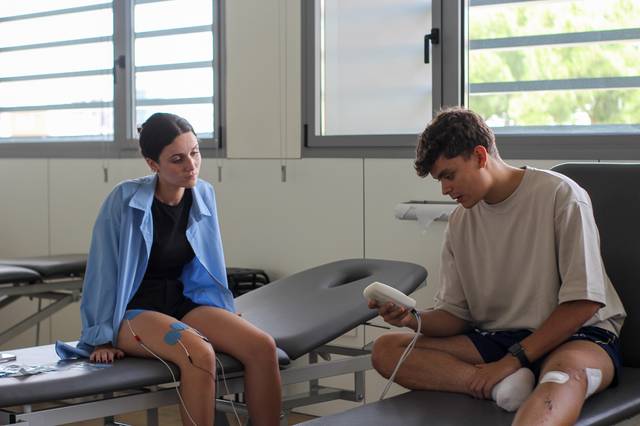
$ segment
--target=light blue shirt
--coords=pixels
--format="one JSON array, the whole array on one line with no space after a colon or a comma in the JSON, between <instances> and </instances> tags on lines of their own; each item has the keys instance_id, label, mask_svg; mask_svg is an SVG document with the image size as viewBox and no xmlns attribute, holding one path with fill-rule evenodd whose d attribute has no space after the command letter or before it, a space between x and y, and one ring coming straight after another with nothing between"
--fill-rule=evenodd
<instances>
[{"instance_id":1,"label":"light blue shirt","mask_svg":"<svg viewBox=\"0 0 640 426\"><path fill-rule=\"evenodd\" d=\"M116 346L118 332L128 304L135 294L145 274L153 240L153 219L151 211L157 178L153 175L123 182L116 186L103 203L94 227L85 275L81 305L82 331L77 348L61 342L56 342L56 351L62 359L78 356L88 357L95 346L111 342ZM222 244L217 216L215 197L212 185L199 179L192 191L193 199L186 232L186 236L195 254L193 260L185 266L180 278L184 286L184 295L197 304L219 307L235 313L233 296L228 289Z\"/></svg>"}]
</instances>

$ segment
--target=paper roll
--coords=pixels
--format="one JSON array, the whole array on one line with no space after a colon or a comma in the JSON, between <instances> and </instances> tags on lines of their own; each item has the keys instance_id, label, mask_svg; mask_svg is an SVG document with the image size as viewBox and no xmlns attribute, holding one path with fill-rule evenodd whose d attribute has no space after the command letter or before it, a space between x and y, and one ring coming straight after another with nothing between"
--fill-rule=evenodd
<instances>
[{"instance_id":1,"label":"paper roll","mask_svg":"<svg viewBox=\"0 0 640 426\"><path fill-rule=\"evenodd\" d=\"M420 227L426 229L435 221L447 221L449 216L456 206L454 203L401 203L395 207L395 217L401 220L417 220Z\"/></svg>"}]
</instances>

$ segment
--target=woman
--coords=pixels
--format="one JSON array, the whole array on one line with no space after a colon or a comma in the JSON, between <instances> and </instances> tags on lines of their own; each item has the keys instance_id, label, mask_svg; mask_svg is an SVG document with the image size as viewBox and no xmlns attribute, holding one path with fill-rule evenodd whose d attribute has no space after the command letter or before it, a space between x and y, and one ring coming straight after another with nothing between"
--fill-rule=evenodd
<instances>
[{"instance_id":1,"label":"woman","mask_svg":"<svg viewBox=\"0 0 640 426\"><path fill-rule=\"evenodd\" d=\"M111 362L126 355L145 357L156 356L174 363L181 369L180 392L183 403L181 410L183 424L212 425L214 414L216 351L227 353L242 362L245 368L246 396L252 425L276 425L279 421L281 399L279 371L275 344L272 338L235 314L233 298L228 290L213 187L198 178L201 161L197 137L190 124L184 119L172 114L156 113L145 122L140 131L140 151L154 174L119 184L105 200L95 224L87 267L81 307L83 329L78 349L84 349L93 362Z\"/></svg>"}]
</instances>

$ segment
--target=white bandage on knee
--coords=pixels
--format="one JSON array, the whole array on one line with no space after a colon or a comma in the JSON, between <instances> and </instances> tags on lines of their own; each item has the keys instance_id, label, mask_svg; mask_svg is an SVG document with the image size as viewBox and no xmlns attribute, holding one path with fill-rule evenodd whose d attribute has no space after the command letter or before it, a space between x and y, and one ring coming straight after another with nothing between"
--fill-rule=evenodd
<instances>
[{"instance_id":1,"label":"white bandage on knee","mask_svg":"<svg viewBox=\"0 0 640 426\"><path fill-rule=\"evenodd\" d=\"M505 378L493 387L492 392L492 398L498 406L507 411L514 411L518 409L522 403L526 400L533 390L535 382L535 377L531 370L525 368L521 368Z\"/></svg>"},{"instance_id":2,"label":"white bandage on knee","mask_svg":"<svg viewBox=\"0 0 640 426\"><path fill-rule=\"evenodd\" d=\"M585 372L587 381L587 386L585 398L586 399L594 393L598 388L602 380L602 373L600 369L590 368L585 368ZM551 371L546 373L539 381L540 384L548 382L563 384L569 380L569 374L559 371Z\"/></svg>"},{"instance_id":3,"label":"white bandage on knee","mask_svg":"<svg viewBox=\"0 0 640 426\"><path fill-rule=\"evenodd\" d=\"M585 368L585 371L587 379L587 389L585 399L592 395L599 387L601 383L602 379L602 373L600 369L592 368Z\"/></svg>"},{"instance_id":4,"label":"white bandage on knee","mask_svg":"<svg viewBox=\"0 0 640 426\"><path fill-rule=\"evenodd\" d=\"M549 371L540 379L539 384L550 382L555 383L562 384L566 383L569 379L569 374L559 371Z\"/></svg>"}]
</instances>

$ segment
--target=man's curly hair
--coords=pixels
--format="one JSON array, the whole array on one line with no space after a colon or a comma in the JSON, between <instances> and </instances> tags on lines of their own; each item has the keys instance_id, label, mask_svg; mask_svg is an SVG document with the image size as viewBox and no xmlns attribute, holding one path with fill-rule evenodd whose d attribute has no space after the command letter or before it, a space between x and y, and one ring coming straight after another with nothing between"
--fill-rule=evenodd
<instances>
[{"instance_id":1,"label":"man's curly hair","mask_svg":"<svg viewBox=\"0 0 640 426\"><path fill-rule=\"evenodd\" d=\"M427 176L438 158L443 155L447 159L462 155L466 158L470 157L476 146L481 145L485 147L490 155L497 157L498 153L495 143L495 137L493 132L478 114L470 110L460 107L452 107L440 111L419 137L414 165L417 174L421 177Z\"/></svg>"}]
</instances>

